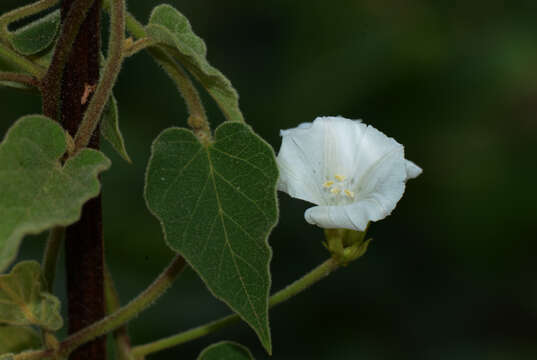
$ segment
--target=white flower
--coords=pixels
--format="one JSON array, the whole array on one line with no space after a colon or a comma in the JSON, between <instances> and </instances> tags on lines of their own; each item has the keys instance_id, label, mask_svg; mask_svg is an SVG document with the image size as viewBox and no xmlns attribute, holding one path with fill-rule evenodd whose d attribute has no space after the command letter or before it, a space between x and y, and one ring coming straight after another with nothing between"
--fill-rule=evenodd
<instances>
[{"instance_id":1,"label":"white flower","mask_svg":"<svg viewBox=\"0 0 537 360\"><path fill-rule=\"evenodd\" d=\"M319 117L312 123L304 123L295 128L281 131L282 143L277 159L280 170L278 189L292 196L319 205L306 210L305 215L306 221L324 228L343 228L364 231L369 222L381 220L390 214L404 193L406 180L417 177L423 169L404 158L404 149L402 145L371 126L366 125L357 120L351 120L341 117Z\"/></svg>"}]
</instances>

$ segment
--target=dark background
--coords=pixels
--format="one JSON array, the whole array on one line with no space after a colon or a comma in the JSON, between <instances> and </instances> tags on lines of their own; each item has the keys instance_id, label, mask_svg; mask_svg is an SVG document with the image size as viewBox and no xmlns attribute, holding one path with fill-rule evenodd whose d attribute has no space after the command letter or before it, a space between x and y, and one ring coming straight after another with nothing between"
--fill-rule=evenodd
<instances>
[{"instance_id":1,"label":"dark background","mask_svg":"<svg viewBox=\"0 0 537 360\"><path fill-rule=\"evenodd\" d=\"M278 150L280 142L279 131L323 115L342 115L349 118L361 118L405 145L406 155L425 170L419 178L408 183L406 193L391 216L371 226L370 234L375 238L366 256L303 294L270 311L275 359L473 359L537 359L537 274L535 261L537 224L536 155L537 135L537 1L432 1L418 0L316 1L216 1L192 1L168 1L189 17L196 32L207 41L210 62L226 74L240 93L242 109L249 124ZM153 138L168 126L186 126L185 107L174 86L146 54L127 59L115 91L119 102L121 126L134 164L128 165L107 146L103 147L114 165L103 177L106 254L124 302L146 287L173 256L163 242L159 225L146 208L142 197L144 172ZM227 307L212 297L193 271L187 270L171 289L157 304L130 324L133 343L140 344L196 326L228 313ZM321 244L322 230L307 224L302 217L307 204L280 193L281 219L269 240L275 252L271 265L275 291L323 261L327 255ZM153 355L150 359L193 359L209 343L230 338L249 346L257 359L268 359L251 330L242 323L189 344ZM1 88L0 93L2 135L9 124L24 114L40 112L39 97ZM42 236L25 240L20 258L39 258L44 244ZM129 1L129 8L144 24L157 0ZM223 121L212 102L206 97L213 125ZM0 12L15 7L20 1L2 0ZM64 297L61 280L56 289Z\"/></svg>"}]
</instances>

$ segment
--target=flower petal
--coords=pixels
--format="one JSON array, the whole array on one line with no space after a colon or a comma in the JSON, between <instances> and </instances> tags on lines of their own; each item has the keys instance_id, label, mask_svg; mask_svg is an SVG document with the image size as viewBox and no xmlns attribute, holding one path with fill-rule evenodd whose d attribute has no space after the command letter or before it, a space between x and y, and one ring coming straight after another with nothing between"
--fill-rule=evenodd
<instances>
[{"instance_id":1,"label":"flower petal","mask_svg":"<svg viewBox=\"0 0 537 360\"><path fill-rule=\"evenodd\" d=\"M394 149L381 160L371 167L367 173L363 176L360 191L357 195L356 201L350 204L341 206L317 206L306 210L305 215L306 221L324 228L344 228L364 231L368 222L381 220L390 214L403 194L407 177L407 162L403 156L402 147Z\"/></svg>"},{"instance_id":2,"label":"flower petal","mask_svg":"<svg viewBox=\"0 0 537 360\"><path fill-rule=\"evenodd\" d=\"M406 161L407 179L411 179L415 178L420 175L423 171L422 168L421 168L411 161L407 160Z\"/></svg>"},{"instance_id":3,"label":"flower petal","mask_svg":"<svg viewBox=\"0 0 537 360\"><path fill-rule=\"evenodd\" d=\"M322 170L324 167L323 161L324 157L322 147L318 145L322 143L323 133L316 129L313 132L311 124L303 123L297 128L281 131L282 143L277 159L278 164L280 171L280 176L278 184L278 189L287 193L291 196L297 198L316 204L321 204L324 200L324 196L322 188L323 178Z\"/></svg>"}]
</instances>

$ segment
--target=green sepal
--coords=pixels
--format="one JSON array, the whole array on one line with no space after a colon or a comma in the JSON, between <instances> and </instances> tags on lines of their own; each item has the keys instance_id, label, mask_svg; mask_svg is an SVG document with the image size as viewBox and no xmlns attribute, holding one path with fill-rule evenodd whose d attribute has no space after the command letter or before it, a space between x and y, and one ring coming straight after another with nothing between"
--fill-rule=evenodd
<instances>
[{"instance_id":1,"label":"green sepal","mask_svg":"<svg viewBox=\"0 0 537 360\"><path fill-rule=\"evenodd\" d=\"M58 123L42 115L30 115L18 119L9 130L0 146L0 229L0 273L15 259L22 238L27 234L36 234L55 226L67 226L77 221L80 216L82 205L100 192L99 174L110 166L110 161L101 152L91 149L83 149L63 164L61 160L67 149L66 134Z\"/></svg>"},{"instance_id":2,"label":"green sepal","mask_svg":"<svg viewBox=\"0 0 537 360\"><path fill-rule=\"evenodd\" d=\"M53 42L59 30L61 21L60 16L60 11L57 10L17 30L10 35L9 40L13 48L19 53L23 55L34 55L48 48Z\"/></svg>"},{"instance_id":3,"label":"green sepal","mask_svg":"<svg viewBox=\"0 0 537 360\"><path fill-rule=\"evenodd\" d=\"M42 346L39 334L33 329L27 326L0 326L0 354L13 353L18 353L27 350L40 348Z\"/></svg>"},{"instance_id":4,"label":"green sepal","mask_svg":"<svg viewBox=\"0 0 537 360\"><path fill-rule=\"evenodd\" d=\"M133 163L132 162L127 152L124 139L119 128L119 115L116 97L111 95L102 115L100 132L103 136L112 146L123 159L129 163Z\"/></svg>"},{"instance_id":5,"label":"green sepal","mask_svg":"<svg viewBox=\"0 0 537 360\"><path fill-rule=\"evenodd\" d=\"M45 329L56 331L63 326L63 322L60 312L60 301L54 296L42 290L46 288L45 280L42 274L40 264L34 261L23 261L15 266L9 274L0 275L0 323L18 326L22 326L35 325Z\"/></svg>"},{"instance_id":6,"label":"green sepal","mask_svg":"<svg viewBox=\"0 0 537 360\"><path fill-rule=\"evenodd\" d=\"M216 343L209 346L202 351L196 360L255 360L249 349L242 345L238 343L229 341L221 341L223 342Z\"/></svg>"},{"instance_id":7,"label":"green sepal","mask_svg":"<svg viewBox=\"0 0 537 360\"><path fill-rule=\"evenodd\" d=\"M161 133L154 142L146 176L145 196L148 207L161 223L167 244L186 259L216 297L222 300L255 330L265 348L270 354L271 344L268 315L268 300L271 281L269 267L272 252L267 241L270 232L276 223L278 216L276 189L278 171L273 149L244 123L226 122L216 129L214 142L204 145L188 130L180 128L170 128Z\"/></svg>"},{"instance_id":8,"label":"green sepal","mask_svg":"<svg viewBox=\"0 0 537 360\"><path fill-rule=\"evenodd\" d=\"M245 121L239 107L239 98L238 94L229 81L219 70L210 65L206 57L207 51L204 41L194 33L187 18L170 5L163 4L154 8L150 17L149 23L146 27L146 31L148 36L159 43L166 45L166 51L174 55L178 60L206 89L216 102L228 121Z\"/></svg>"}]
</instances>

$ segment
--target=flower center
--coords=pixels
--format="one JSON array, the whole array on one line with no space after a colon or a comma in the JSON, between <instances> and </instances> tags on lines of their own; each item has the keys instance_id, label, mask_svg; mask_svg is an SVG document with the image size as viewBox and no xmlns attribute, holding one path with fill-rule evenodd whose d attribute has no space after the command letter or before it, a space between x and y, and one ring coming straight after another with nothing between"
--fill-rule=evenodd
<instances>
[{"instance_id":1,"label":"flower center","mask_svg":"<svg viewBox=\"0 0 537 360\"><path fill-rule=\"evenodd\" d=\"M353 201L355 197L355 193L350 190L350 182L345 175L335 174L332 178L328 178L323 184L323 188L328 197L330 204L340 204L349 203Z\"/></svg>"}]
</instances>

